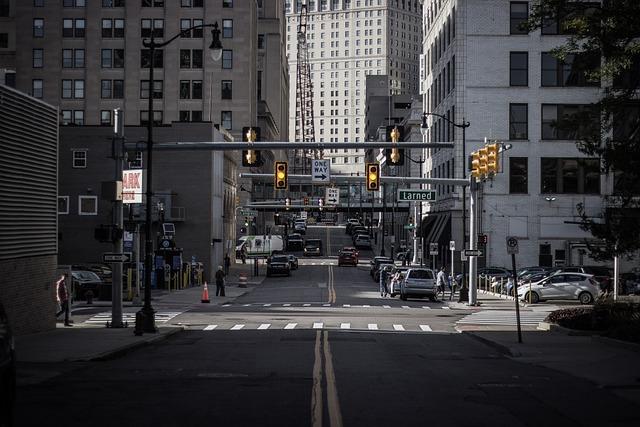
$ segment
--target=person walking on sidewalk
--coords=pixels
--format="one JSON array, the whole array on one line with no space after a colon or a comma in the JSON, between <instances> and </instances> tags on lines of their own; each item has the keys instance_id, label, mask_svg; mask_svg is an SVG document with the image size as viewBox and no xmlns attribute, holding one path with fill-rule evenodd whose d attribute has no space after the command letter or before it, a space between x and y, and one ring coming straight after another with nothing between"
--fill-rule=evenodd
<instances>
[{"instance_id":1,"label":"person walking on sidewalk","mask_svg":"<svg viewBox=\"0 0 640 427\"><path fill-rule=\"evenodd\" d=\"M65 316L64 321L64 326L71 326L69 319L70 310L69 305L69 295L68 290L66 284L67 275L65 272L59 279L56 283L56 294L57 300L60 306L60 310L56 314L56 318L60 316L64 312Z\"/></svg>"},{"instance_id":2,"label":"person walking on sidewalk","mask_svg":"<svg viewBox=\"0 0 640 427\"><path fill-rule=\"evenodd\" d=\"M224 282L225 278L225 274L222 266L218 266L218 270L215 274L216 286L216 296L220 296L224 297L225 295L225 286Z\"/></svg>"},{"instance_id":3,"label":"person walking on sidewalk","mask_svg":"<svg viewBox=\"0 0 640 427\"><path fill-rule=\"evenodd\" d=\"M437 274L436 283L438 292L442 292L443 298L447 281L446 275L446 271L445 267L441 267L441 268Z\"/></svg>"},{"instance_id":4,"label":"person walking on sidewalk","mask_svg":"<svg viewBox=\"0 0 640 427\"><path fill-rule=\"evenodd\" d=\"M229 270L231 262L229 255L227 253L224 259L224 273L226 277L229 273Z\"/></svg>"},{"instance_id":5,"label":"person walking on sidewalk","mask_svg":"<svg viewBox=\"0 0 640 427\"><path fill-rule=\"evenodd\" d=\"M388 293L386 282L387 276L387 272L385 268L380 268L379 277L380 293L382 297L387 297Z\"/></svg>"}]
</instances>

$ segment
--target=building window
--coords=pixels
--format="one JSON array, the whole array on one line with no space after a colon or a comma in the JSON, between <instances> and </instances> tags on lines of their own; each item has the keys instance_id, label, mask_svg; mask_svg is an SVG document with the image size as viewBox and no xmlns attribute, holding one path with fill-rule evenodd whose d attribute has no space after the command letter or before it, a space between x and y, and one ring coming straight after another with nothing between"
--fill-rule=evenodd
<instances>
[{"instance_id":1,"label":"building window","mask_svg":"<svg viewBox=\"0 0 640 427\"><path fill-rule=\"evenodd\" d=\"M8 48L8 33L0 33L0 49L4 49Z\"/></svg>"},{"instance_id":2,"label":"building window","mask_svg":"<svg viewBox=\"0 0 640 427\"><path fill-rule=\"evenodd\" d=\"M164 7L164 0L142 0L142 7Z\"/></svg>"},{"instance_id":3,"label":"building window","mask_svg":"<svg viewBox=\"0 0 640 427\"><path fill-rule=\"evenodd\" d=\"M121 7L125 7L125 0L102 0L102 7L105 8Z\"/></svg>"},{"instance_id":4,"label":"building window","mask_svg":"<svg viewBox=\"0 0 640 427\"><path fill-rule=\"evenodd\" d=\"M97 215L97 196L84 196L80 195L78 198L78 215Z\"/></svg>"},{"instance_id":5,"label":"building window","mask_svg":"<svg viewBox=\"0 0 640 427\"><path fill-rule=\"evenodd\" d=\"M232 81L230 80L223 80L221 83L221 99L232 99ZM260 97L257 98L260 99Z\"/></svg>"},{"instance_id":6,"label":"building window","mask_svg":"<svg viewBox=\"0 0 640 427\"><path fill-rule=\"evenodd\" d=\"M141 68L150 68L150 49L141 49ZM163 50L157 49L154 52L154 63L153 61L154 68L163 68Z\"/></svg>"},{"instance_id":7,"label":"building window","mask_svg":"<svg viewBox=\"0 0 640 427\"><path fill-rule=\"evenodd\" d=\"M61 125L66 126L72 124L72 111L70 110L62 110L61 113Z\"/></svg>"},{"instance_id":8,"label":"building window","mask_svg":"<svg viewBox=\"0 0 640 427\"><path fill-rule=\"evenodd\" d=\"M528 193L528 157L509 157L509 190L510 194L524 194Z\"/></svg>"},{"instance_id":9,"label":"building window","mask_svg":"<svg viewBox=\"0 0 640 427\"><path fill-rule=\"evenodd\" d=\"M179 113L179 121L182 122L189 122L190 120L190 111L188 110L180 110Z\"/></svg>"},{"instance_id":10,"label":"building window","mask_svg":"<svg viewBox=\"0 0 640 427\"><path fill-rule=\"evenodd\" d=\"M33 49L32 58L32 67L35 68L42 68L43 66L43 49L38 48L40 49Z\"/></svg>"},{"instance_id":11,"label":"building window","mask_svg":"<svg viewBox=\"0 0 640 427\"><path fill-rule=\"evenodd\" d=\"M228 49L223 49L222 60L222 68L225 69L232 69L233 67L233 51Z\"/></svg>"},{"instance_id":12,"label":"building window","mask_svg":"<svg viewBox=\"0 0 640 427\"><path fill-rule=\"evenodd\" d=\"M528 30L519 28L520 24L525 23L528 18L528 2L520 2L512 1L510 4L510 34L528 34Z\"/></svg>"},{"instance_id":13,"label":"building window","mask_svg":"<svg viewBox=\"0 0 640 427\"><path fill-rule=\"evenodd\" d=\"M222 0L223 9L224 8L233 8L233 0Z\"/></svg>"},{"instance_id":14,"label":"building window","mask_svg":"<svg viewBox=\"0 0 640 427\"><path fill-rule=\"evenodd\" d=\"M69 214L69 196L58 196L58 206L57 213L61 215L65 214Z\"/></svg>"},{"instance_id":15,"label":"building window","mask_svg":"<svg viewBox=\"0 0 640 427\"><path fill-rule=\"evenodd\" d=\"M154 110L153 113L153 125L157 126L162 124L163 120L163 112ZM140 125L145 127L148 123L149 117L148 110L141 110L140 113Z\"/></svg>"},{"instance_id":16,"label":"building window","mask_svg":"<svg viewBox=\"0 0 640 427\"><path fill-rule=\"evenodd\" d=\"M600 81L594 80L587 79L587 73L596 69L599 65L599 58L594 56L579 55L567 54L564 61L555 57L549 52L542 52L541 66L542 70L541 85L554 87L561 86L598 86Z\"/></svg>"},{"instance_id":17,"label":"building window","mask_svg":"<svg viewBox=\"0 0 640 427\"><path fill-rule=\"evenodd\" d=\"M599 159L582 158L541 158L541 193L546 194L552 193L557 194L600 194L600 163Z\"/></svg>"},{"instance_id":18,"label":"building window","mask_svg":"<svg viewBox=\"0 0 640 427\"><path fill-rule=\"evenodd\" d=\"M203 115L201 110L194 110L192 111L191 112L191 121L194 122L202 122Z\"/></svg>"},{"instance_id":19,"label":"building window","mask_svg":"<svg viewBox=\"0 0 640 427\"><path fill-rule=\"evenodd\" d=\"M74 37L79 38L83 38L85 37L85 33L86 23L85 19L75 19L74 22Z\"/></svg>"},{"instance_id":20,"label":"building window","mask_svg":"<svg viewBox=\"0 0 640 427\"><path fill-rule=\"evenodd\" d=\"M528 139L528 104L509 104L509 140L524 140Z\"/></svg>"},{"instance_id":21,"label":"building window","mask_svg":"<svg viewBox=\"0 0 640 427\"><path fill-rule=\"evenodd\" d=\"M85 7L86 3L86 0L64 0L63 3L63 7Z\"/></svg>"},{"instance_id":22,"label":"building window","mask_svg":"<svg viewBox=\"0 0 640 427\"><path fill-rule=\"evenodd\" d=\"M72 80L68 79L63 79L62 82L62 92L61 97L64 99L68 99L72 98Z\"/></svg>"},{"instance_id":23,"label":"building window","mask_svg":"<svg viewBox=\"0 0 640 427\"><path fill-rule=\"evenodd\" d=\"M120 99L124 98L124 80L101 80L101 98L111 99Z\"/></svg>"},{"instance_id":24,"label":"building window","mask_svg":"<svg viewBox=\"0 0 640 427\"><path fill-rule=\"evenodd\" d=\"M203 7L203 0L181 0L181 6L184 7Z\"/></svg>"},{"instance_id":25,"label":"building window","mask_svg":"<svg viewBox=\"0 0 640 427\"><path fill-rule=\"evenodd\" d=\"M264 49L265 49L265 35L263 34L258 34L258 37L257 48L261 50Z\"/></svg>"},{"instance_id":26,"label":"building window","mask_svg":"<svg viewBox=\"0 0 640 427\"><path fill-rule=\"evenodd\" d=\"M111 98L112 92L112 81L110 80L102 80L101 83L101 98Z\"/></svg>"},{"instance_id":27,"label":"building window","mask_svg":"<svg viewBox=\"0 0 640 427\"><path fill-rule=\"evenodd\" d=\"M40 18L37 18L33 19L33 37L37 38L41 38L44 37L44 19Z\"/></svg>"},{"instance_id":28,"label":"building window","mask_svg":"<svg viewBox=\"0 0 640 427\"><path fill-rule=\"evenodd\" d=\"M113 49L112 58L113 56L113 68L124 68L124 49Z\"/></svg>"},{"instance_id":29,"label":"building window","mask_svg":"<svg viewBox=\"0 0 640 427\"><path fill-rule=\"evenodd\" d=\"M141 19L141 37L145 38L149 38L153 35L154 38L164 38L164 19Z\"/></svg>"},{"instance_id":30,"label":"building window","mask_svg":"<svg viewBox=\"0 0 640 427\"><path fill-rule=\"evenodd\" d=\"M143 152L139 151L138 151L136 152L135 153L135 158L131 159L128 159L128 163L130 168L142 168L143 166Z\"/></svg>"},{"instance_id":31,"label":"building window","mask_svg":"<svg viewBox=\"0 0 640 427\"><path fill-rule=\"evenodd\" d=\"M588 123L580 127L576 127L573 122L576 116L595 115L590 110L591 107L587 105L569 105L547 104L542 104L542 140L577 140L581 139L590 131Z\"/></svg>"},{"instance_id":32,"label":"building window","mask_svg":"<svg viewBox=\"0 0 640 427\"><path fill-rule=\"evenodd\" d=\"M102 19L102 38L124 38L124 19Z\"/></svg>"},{"instance_id":33,"label":"building window","mask_svg":"<svg viewBox=\"0 0 640 427\"><path fill-rule=\"evenodd\" d=\"M101 52L101 67L104 68L112 68L113 63L112 56L112 50L110 49L102 49Z\"/></svg>"},{"instance_id":34,"label":"building window","mask_svg":"<svg viewBox=\"0 0 640 427\"><path fill-rule=\"evenodd\" d=\"M225 38L232 38L233 36L233 20L231 19L223 19L222 22L222 37Z\"/></svg>"},{"instance_id":35,"label":"building window","mask_svg":"<svg viewBox=\"0 0 640 427\"><path fill-rule=\"evenodd\" d=\"M111 110L102 110L100 113L100 125L103 126L110 126L112 123L112 119L111 121L112 114Z\"/></svg>"},{"instance_id":36,"label":"building window","mask_svg":"<svg viewBox=\"0 0 640 427\"><path fill-rule=\"evenodd\" d=\"M197 69L198 68L202 68L203 60L203 51L200 49L195 49L191 50L187 49L180 49L180 68L186 69L191 68Z\"/></svg>"},{"instance_id":37,"label":"building window","mask_svg":"<svg viewBox=\"0 0 640 427\"><path fill-rule=\"evenodd\" d=\"M233 129L232 128L232 112L230 111L221 111L221 123L223 128L229 130Z\"/></svg>"},{"instance_id":38,"label":"building window","mask_svg":"<svg viewBox=\"0 0 640 427\"><path fill-rule=\"evenodd\" d=\"M73 52L73 66L76 68L84 68L85 66L85 50L83 49L74 49Z\"/></svg>"},{"instance_id":39,"label":"building window","mask_svg":"<svg viewBox=\"0 0 640 427\"><path fill-rule=\"evenodd\" d=\"M83 126L84 124L84 111L82 110L74 110L73 113L73 124L77 126Z\"/></svg>"},{"instance_id":40,"label":"building window","mask_svg":"<svg viewBox=\"0 0 640 427\"><path fill-rule=\"evenodd\" d=\"M40 100L43 96L43 80L41 79L33 79L32 82L32 96L36 98L40 98Z\"/></svg>"},{"instance_id":41,"label":"building window","mask_svg":"<svg viewBox=\"0 0 640 427\"><path fill-rule=\"evenodd\" d=\"M102 37L105 38L109 38L113 37L113 23L111 19L102 19Z\"/></svg>"},{"instance_id":42,"label":"building window","mask_svg":"<svg viewBox=\"0 0 640 427\"><path fill-rule=\"evenodd\" d=\"M528 86L528 52L510 52L510 86Z\"/></svg>"},{"instance_id":43,"label":"building window","mask_svg":"<svg viewBox=\"0 0 640 427\"><path fill-rule=\"evenodd\" d=\"M87 151L85 150L73 150L72 153L72 162L73 160L72 167L75 168L86 168L87 166Z\"/></svg>"},{"instance_id":44,"label":"building window","mask_svg":"<svg viewBox=\"0 0 640 427\"><path fill-rule=\"evenodd\" d=\"M74 80L74 98L79 99L83 99L84 97L84 91L85 87L84 84L84 80L79 79L81 80Z\"/></svg>"},{"instance_id":45,"label":"building window","mask_svg":"<svg viewBox=\"0 0 640 427\"><path fill-rule=\"evenodd\" d=\"M153 89L153 99L163 99L163 80L154 80ZM140 99L148 99L149 95L149 80L141 80L140 89Z\"/></svg>"}]
</instances>

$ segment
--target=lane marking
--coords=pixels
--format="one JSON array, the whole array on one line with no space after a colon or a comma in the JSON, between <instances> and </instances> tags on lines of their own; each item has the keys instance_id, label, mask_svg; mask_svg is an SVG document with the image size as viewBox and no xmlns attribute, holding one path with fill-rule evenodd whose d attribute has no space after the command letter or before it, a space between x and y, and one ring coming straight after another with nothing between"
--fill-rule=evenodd
<instances>
[{"instance_id":1,"label":"lane marking","mask_svg":"<svg viewBox=\"0 0 640 427\"><path fill-rule=\"evenodd\" d=\"M329 307L332 305L330 304L323 304L323 307Z\"/></svg>"},{"instance_id":2,"label":"lane marking","mask_svg":"<svg viewBox=\"0 0 640 427\"><path fill-rule=\"evenodd\" d=\"M446 310L450 310L450 307L446 306L443 306L442 309Z\"/></svg>"},{"instance_id":3,"label":"lane marking","mask_svg":"<svg viewBox=\"0 0 640 427\"><path fill-rule=\"evenodd\" d=\"M324 349L325 371L326 386L329 421L330 427L342 427L343 425L335 376L333 365L331 349L329 343L328 336L328 332L324 330Z\"/></svg>"},{"instance_id":4,"label":"lane marking","mask_svg":"<svg viewBox=\"0 0 640 427\"><path fill-rule=\"evenodd\" d=\"M323 323L321 322L314 322L313 325L313 329L322 329L323 327Z\"/></svg>"},{"instance_id":5,"label":"lane marking","mask_svg":"<svg viewBox=\"0 0 640 427\"><path fill-rule=\"evenodd\" d=\"M297 325L297 323L289 323L283 328L287 330L294 329Z\"/></svg>"},{"instance_id":6,"label":"lane marking","mask_svg":"<svg viewBox=\"0 0 640 427\"><path fill-rule=\"evenodd\" d=\"M269 307L272 305L270 304L263 304L263 307Z\"/></svg>"},{"instance_id":7,"label":"lane marking","mask_svg":"<svg viewBox=\"0 0 640 427\"><path fill-rule=\"evenodd\" d=\"M411 307L404 305L406 306L402 306L400 307L404 309L408 309Z\"/></svg>"},{"instance_id":8,"label":"lane marking","mask_svg":"<svg viewBox=\"0 0 640 427\"><path fill-rule=\"evenodd\" d=\"M321 339L321 332L317 331L314 350L313 382L311 401L311 423L312 427L322 427L323 425L322 419L323 411L322 373Z\"/></svg>"},{"instance_id":9,"label":"lane marking","mask_svg":"<svg viewBox=\"0 0 640 427\"><path fill-rule=\"evenodd\" d=\"M292 305L290 304L286 303L288 304L283 304L283 307L289 307Z\"/></svg>"},{"instance_id":10,"label":"lane marking","mask_svg":"<svg viewBox=\"0 0 640 427\"><path fill-rule=\"evenodd\" d=\"M310 307L310 304L303 304L303 307Z\"/></svg>"},{"instance_id":11,"label":"lane marking","mask_svg":"<svg viewBox=\"0 0 640 427\"><path fill-rule=\"evenodd\" d=\"M423 309L431 309L431 307L429 306L422 306Z\"/></svg>"},{"instance_id":12,"label":"lane marking","mask_svg":"<svg viewBox=\"0 0 640 427\"><path fill-rule=\"evenodd\" d=\"M362 308L370 308L370 305L362 305Z\"/></svg>"},{"instance_id":13,"label":"lane marking","mask_svg":"<svg viewBox=\"0 0 640 427\"><path fill-rule=\"evenodd\" d=\"M368 324L368 329L371 330L378 330L378 325L376 324Z\"/></svg>"},{"instance_id":14,"label":"lane marking","mask_svg":"<svg viewBox=\"0 0 640 427\"><path fill-rule=\"evenodd\" d=\"M386 309L390 309L391 307L388 305L383 305L382 307Z\"/></svg>"},{"instance_id":15,"label":"lane marking","mask_svg":"<svg viewBox=\"0 0 640 427\"><path fill-rule=\"evenodd\" d=\"M419 325L420 329L423 331L429 332L433 330L432 329L429 325Z\"/></svg>"},{"instance_id":16,"label":"lane marking","mask_svg":"<svg viewBox=\"0 0 640 427\"><path fill-rule=\"evenodd\" d=\"M243 307L247 307L251 306L251 304L243 304Z\"/></svg>"},{"instance_id":17,"label":"lane marking","mask_svg":"<svg viewBox=\"0 0 640 427\"><path fill-rule=\"evenodd\" d=\"M399 331L405 331L405 327L404 329L403 325L395 324L393 326L394 330Z\"/></svg>"},{"instance_id":18,"label":"lane marking","mask_svg":"<svg viewBox=\"0 0 640 427\"><path fill-rule=\"evenodd\" d=\"M226 303L221 306L223 307L229 307L232 305L230 304Z\"/></svg>"},{"instance_id":19,"label":"lane marking","mask_svg":"<svg viewBox=\"0 0 640 427\"><path fill-rule=\"evenodd\" d=\"M341 323L340 328L343 329L350 329L351 325L350 323Z\"/></svg>"},{"instance_id":20,"label":"lane marking","mask_svg":"<svg viewBox=\"0 0 640 427\"><path fill-rule=\"evenodd\" d=\"M270 328L271 324L262 324L256 329L260 330L264 330L269 329L269 326Z\"/></svg>"},{"instance_id":21,"label":"lane marking","mask_svg":"<svg viewBox=\"0 0 640 427\"><path fill-rule=\"evenodd\" d=\"M207 331L208 331L216 329L218 325L212 324L207 326L202 330Z\"/></svg>"},{"instance_id":22,"label":"lane marking","mask_svg":"<svg viewBox=\"0 0 640 427\"><path fill-rule=\"evenodd\" d=\"M343 304L343 307L345 308L349 308L352 306L349 304Z\"/></svg>"},{"instance_id":23,"label":"lane marking","mask_svg":"<svg viewBox=\"0 0 640 427\"><path fill-rule=\"evenodd\" d=\"M238 324L234 325L231 329L232 330L239 330L243 329L245 325L243 324Z\"/></svg>"}]
</instances>

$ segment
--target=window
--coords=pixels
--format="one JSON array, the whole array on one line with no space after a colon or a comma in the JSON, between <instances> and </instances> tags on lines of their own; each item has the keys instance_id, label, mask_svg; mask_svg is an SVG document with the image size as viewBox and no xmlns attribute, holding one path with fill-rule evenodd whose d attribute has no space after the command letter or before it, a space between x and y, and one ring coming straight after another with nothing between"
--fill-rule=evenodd
<instances>
[{"instance_id":1,"label":"window","mask_svg":"<svg viewBox=\"0 0 640 427\"><path fill-rule=\"evenodd\" d=\"M510 194L524 194L528 193L528 157L509 157L509 190Z\"/></svg>"},{"instance_id":2,"label":"window","mask_svg":"<svg viewBox=\"0 0 640 427\"><path fill-rule=\"evenodd\" d=\"M72 80L68 79L63 79L62 82L62 92L61 97L64 99L68 99L72 98Z\"/></svg>"},{"instance_id":3,"label":"window","mask_svg":"<svg viewBox=\"0 0 640 427\"><path fill-rule=\"evenodd\" d=\"M225 38L232 38L233 36L233 20L231 19L223 19L222 22L222 37Z\"/></svg>"},{"instance_id":4,"label":"window","mask_svg":"<svg viewBox=\"0 0 640 427\"><path fill-rule=\"evenodd\" d=\"M180 80L180 99L202 99L202 80L192 80L194 81L186 80Z\"/></svg>"},{"instance_id":5,"label":"window","mask_svg":"<svg viewBox=\"0 0 640 427\"><path fill-rule=\"evenodd\" d=\"M102 80L101 83L101 98L111 98L112 90L112 81L110 80Z\"/></svg>"},{"instance_id":6,"label":"window","mask_svg":"<svg viewBox=\"0 0 640 427\"><path fill-rule=\"evenodd\" d=\"M66 7L85 7L86 1L87 0L64 0L63 2L63 6Z\"/></svg>"},{"instance_id":7,"label":"window","mask_svg":"<svg viewBox=\"0 0 640 427\"><path fill-rule=\"evenodd\" d=\"M191 24L191 20L189 19L181 19L180 22L180 31L184 31L188 29L192 26ZM187 38L191 37L191 32L189 31L190 32L186 32L181 35L182 38Z\"/></svg>"},{"instance_id":8,"label":"window","mask_svg":"<svg viewBox=\"0 0 640 427\"><path fill-rule=\"evenodd\" d=\"M258 34L258 37L257 48L261 50L264 49L265 49L265 35L263 34Z\"/></svg>"},{"instance_id":9,"label":"window","mask_svg":"<svg viewBox=\"0 0 640 427\"><path fill-rule=\"evenodd\" d=\"M195 38L202 38L203 36L203 30L205 30L201 27L202 28L194 28L192 31L192 37ZM192 26L199 26L203 25L203 20L201 19L193 19L192 22Z\"/></svg>"},{"instance_id":10,"label":"window","mask_svg":"<svg viewBox=\"0 0 640 427\"><path fill-rule=\"evenodd\" d=\"M32 58L32 67L35 68L42 68L43 66L43 54L44 56L43 49L38 48L40 49L33 49Z\"/></svg>"},{"instance_id":11,"label":"window","mask_svg":"<svg viewBox=\"0 0 640 427\"><path fill-rule=\"evenodd\" d=\"M570 54L566 56L564 61L554 57L550 52L542 52L542 69L541 86L598 86L600 81L594 80L589 80L587 76L588 72L596 69L599 65L599 58L593 56L589 57L585 55L576 55Z\"/></svg>"},{"instance_id":12,"label":"window","mask_svg":"<svg viewBox=\"0 0 640 427\"><path fill-rule=\"evenodd\" d=\"M230 80L223 80L221 83L221 99L232 99L232 81ZM259 96L258 99L260 99Z\"/></svg>"},{"instance_id":13,"label":"window","mask_svg":"<svg viewBox=\"0 0 640 427\"><path fill-rule=\"evenodd\" d=\"M86 26L85 19L75 19L74 22L74 37L79 38L84 38L85 36L85 30Z\"/></svg>"},{"instance_id":14,"label":"window","mask_svg":"<svg viewBox=\"0 0 640 427\"><path fill-rule=\"evenodd\" d=\"M141 49L141 68L150 68L150 49ZM154 52L154 68L163 68L163 50L157 48Z\"/></svg>"},{"instance_id":15,"label":"window","mask_svg":"<svg viewBox=\"0 0 640 427\"><path fill-rule=\"evenodd\" d=\"M101 67L104 68L111 68L113 64L112 55L112 50L110 49L102 49L101 52Z\"/></svg>"},{"instance_id":16,"label":"window","mask_svg":"<svg viewBox=\"0 0 640 427\"><path fill-rule=\"evenodd\" d=\"M153 114L153 124L156 125L161 125L163 121L163 112L161 111L155 111L154 109ZM141 110L140 113L140 125L145 127L148 123L149 118L149 114L148 110Z\"/></svg>"},{"instance_id":17,"label":"window","mask_svg":"<svg viewBox=\"0 0 640 427\"><path fill-rule=\"evenodd\" d=\"M180 110L179 113L179 121L182 122L189 122L190 120L190 111L188 110Z\"/></svg>"},{"instance_id":18,"label":"window","mask_svg":"<svg viewBox=\"0 0 640 427\"><path fill-rule=\"evenodd\" d=\"M233 8L233 0L222 0L223 8Z\"/></svg>"},{"instance_id":19,"label":"window","mask_svg":"<svg viewBox=\"0 0 640 427\"><path fill-rule=\"evenodd\" d=\"M84 80L75 80L73 81L74 85L74 98L79 99L83 99L84 97Z\"/></svg>"},{"instance_id":20,"label":"window","mask_svg":"<svg viewBox=\"0 0 640 427\"><path fill-rule=\"evenodd\" d=\"M63 37L73 37L73 20L71 19L63 19Z\"/></svg>"},{"instance_id":21,"label":"window","mask_svg":"<svg viewBox=\"0 0 640 427\"><path fill-rule=\"evenodd\" d=\"M589 105L572 105L542 104L542 140L576 140L580 139L589 132L592 131L588 126L599 126L598 122L589 125L590 121L580 120L580 126L576 126L574 122L576 118L592 117L596 115Z\"/></svg>"},{"instance_id":22,"label":"window","mask_svg":"<svg viewBox=\"0 0 640 427\"><path fill-rule=\"evenodd\" d=\"M84 196L80 195L78 198L78 215L97 215L97 196Z\"/></svg>"},{"instance_id":23,"label":"window","mask_svg":"<svg viewBox=\"0 0 640 427\"><path fill-rule=\"evenodd\" d=\"M111 110L102 110L100 113L100 125L103 126L110 126L112 123L111 117L112 113Z\"/></svg>"},{"instance_id":24,"label":"window","mask_svg":"<svg viewBox=\"0 0 640 427\"><path fill-rule=\"evenodd\" d=\"M142 0L142 7L164 7L164 0Z\"/></svg>"},{"instance_id":25,"label":"window","mask_svg":"<svg viewBox=\"0 0 640 427\"><path fill-rule=\"evenodd\" d=\"M35 18L34 20L33 18L33 37L40 38L44 37L44 19L39 18Z\"/></svg>"},{"instance_id":26,"label":"window","mask_svg":"<svg viewBox=\"0 0 640 427\"><path fill-rule=\"evenodd\" d=\"M181 0L181 6L184 7L203 7L203 0Z\"/></svg>"},{"instance_id":27,"label":"window","mask_svg":"<svg viewBox=\"0 0 640 427\"><path fill-rule=\"evenodd\" d=\"M141 37L147 38L152 36L156 38L164 38L164 19L141 19Z\"/></svg>"},{"instance_id":28,"label":"window","mask_svg":"<svg viewBox=\"0 0 640 427\"><path fill-rule=\"evenodd\" d=\"M640 84L640 53L632 56L630 65L628 69L621 70L620 74L616 75L614 78L613 88L617 88L628 89L637 88Z\"/></svg>"},{"instance_id":29,"label":"window","mask_svg":"<svg viewBox=\"0 0 640 427\"><path fill-rule=\"evenodd\" d=\"M203 60L203 51L200 49L195 49L191 50L187 49L180 49L180 68L202 68Z\"/></svg>"},{"instance_id":30,"label":"window","mask_svg":"<svg viewBox=\"0 0 640 427\"><path fill-rule=\"evenodd\" d=\"M74 110L73 113L73 124L77 126L81 126L84 125L84 111L82 110Z\"/></svg>"},{"instance_id":31,"label":"window","mask_svg":"<svg viewBox=\"0 0 640 427\"><path fill-rule=\"evenodd\" d=\"M528 104L509 104L509 140L524 140L528 139Z\"/></svg>"},{"instance_id":32,"label":"window","mask_svg":"<svg viewBox=\"0 0 640 427\"><path fill-rule=\"evenodd\" d=\"M33 2L33 6L36 7L44 7L44 0L34 0ZM2 16L1 13L0 16Z\"/></svg>"},{"instance_id":33,"label":"window","mask_svg":"<svg viewBox=\"0 0 640 427\"><path fill-rule=\"evenodd\" d=\"M232 128L232 112L230 111L221 111L221 123L223 128L229 130L233 129Z\"/></svg>"},{"instance_id":34,"label":"window","mask_svg":"<svg viewBox=\"0 0 640 427\"><path fill-rule=\"evenodd\" d=\"M73 119L71 110L62 110L61 113L61 125L66 126L72 124Z\"/></svg>"},{"instance_id":35,"label":"window","mask_svg":"<svg viewBox=\"0 0 640 427\"><path fill-rule=\"evenodd\" d=\"M121 7L125 7L125 0L102 0L102 7L105 8Z\"/></svg>"},{"instance_id":36,"label":"window","mask_svg":"<svg viewBox=\"0 0 640 427\"><path fill-rule=\"evenodd\" d=\"M120 99L124 98L124 80L101 80L101 98L110 99Z\"/></svg>"},{"instance_id":37,"label":"window","mask_svg":"<svg viewBox=\"0 0 640 427\"><path fill-rule=\"evenodd\" d=\"M32 96L36 98L42 98L43 96L43 80L39 79L33 79L32 82Z\"/></svg>"},{"instance_id":38,"label":"window","mask_svg":"<svg viewBox=\"0 0 640 427\"><path fill-rule=\"evenodd\" d=\"M233 51L228 49L223 49L222 56L222 68L225 69L232 69L233 67Z\"/></svg>"},{"instance_id":39,"label":"window","mask_svg":"<svg viewBox=\"0 0 640 427\"><path fill-rule=\"evenodd\" d=\"M3 49L8 48L8 33L0 33L0 49Z\"/></svg>"},{"instance_id":40,"label":"window","mask_svg":"<svg viewBox=\"0 0 640 427\"><path fill-rule=\"evenodd\" d=\"M112 58L113 56L113 68L124 68L124 49L113 49Z\"/></svg>"},{"instance_id":41,"label":"window","mask_svg":"<svg viewBox=\"0 0 640 427\"><path fill-rule=\"evenodd\" d=\"M102 19L102 37L105 38L111 38L113 35L113 30L112 32L113 27L113 23L111 19Z\"/></svg>"},{"instance_id":42,"label":"window","mask_svg":"<svg viewBox=\"0 0 640 427\"><path fill-rule=\"evenodd\" d=\"M528 86L528 52L510 52L510 86Z\"/></svg>"},{"instance_id":43,"label":"window","mask_svg":"<svg viewBox=\"0 0 640 427\"><path fill-rule=\"evenodd\" d=\"M73 150L72 153L72 167L75 168L86 168L87 166L87 151L85 150Z\"/></svg>"},{"instance_id":44,"label":"window","mask_svg":"<svg viewBox=\"0 0 640 427\"><path fill-rule=\"evenodd\" d=\"M543 18L541 33L544 35L557 35L570 34L574 32L572 29L567 28L565 22L573 19L579 15L591 14L592 13L601 7L600 2L590 2L582 1L577 3L576 4L576 9L572 10L571 3L573 2L568 2L564 5L564 9L561 17L547 18ZM589 7L591 5L594 7Z\"/></svg>"},{"instance_id":45,"label":"window","mask_svg":"<svg viewBox=\"0 0 640 427\"><path fill-rule=\"evenodd\" d=\"M58 196L58 208L57 213L60 214L69 214L69 196Z\"/></svg>"},{"instance_id":46,"label":"window","mask_svg":"<svg viewBox=\"0 0 640 427\"><path fill-rule=\"evenodd\" d=\"M580 158L541 158L541 193L546 194L552 193L557 194L600 194L600 163L599 159Z\"/></svg>"},{"instance_id":47,"label":"window","mask_svg":"<svg viewBox=\"0 0 640 427\"><path fill-rule=\"evenodd\" d=\"M153 89L153 99L163 99L163 80L154 80ZM149 95L149 80L141 80L140 89L140 99L148 99Z\"/></svg>"},{"instance_id":48,"label":"window","mask_svg":"<svg viewBox=\"0 0 640 427\"><path fill-rule=\"evenodd\" d=\"M195 111L191 111L191 121L194 122L201 122L203 117L202 112L201 110L193 110Z\"/></svg>"},{"instance_id":49,"label":"window","mask_svg":"<svg viewBox=\"0 0 640 427\"><path fill-rule=\"evenodd\" d=\"M102 19L102 38L124 38L124 19Z\"/></svg>"},{"instance_id":50,"label":"window","mask_svg":"<svg viewBox=\"0 0 640 427\"><path fill-rule=\"evenodd\" d=\"M63 49L62 54L62 64L63 68L70 68L74 67L74 62L73 49Z\"/></svg>"},{"instance_id":51,"label":"window","mask_svg":"<svg viewBox=\"0 0 640 427\"><path fill-rule=\"evenodd\" d=\"M528 34L527 30L519 28L520 24L526 22L528 18L528 2L518 2L512 1L510 4L510 34Z\"/></svg>"}]
</instances>

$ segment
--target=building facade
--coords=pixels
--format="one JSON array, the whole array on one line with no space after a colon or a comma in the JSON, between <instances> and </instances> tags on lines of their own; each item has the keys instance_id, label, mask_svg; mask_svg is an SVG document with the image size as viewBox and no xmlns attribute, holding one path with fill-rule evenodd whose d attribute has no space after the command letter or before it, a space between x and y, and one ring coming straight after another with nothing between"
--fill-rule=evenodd
<instances>
[{"instance_id":1,"label":"building facade","mask_svg":"<svg viewBox=\"0 0 640 427\"><path fill-rule=\"evenodd\" d=\"M421 45L421 7L417 0L307 0L308 15L307 40L313 87L316 140L322 142L365 141L365 80L368 75L388 75L390 91L394 94L418 93L418 62ZM297 65L297 26L301 1L285 0L287 18L287 51L289 56L290 94L290 106L296 106L295 82ZM363 170L364 149L334 149L324 151L325 158L331 158L332 170L348 174ZM295 107L290 109L290 141L295 140Z\"/></svg>"}]
</instances>

